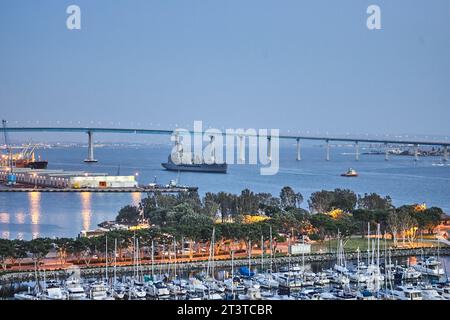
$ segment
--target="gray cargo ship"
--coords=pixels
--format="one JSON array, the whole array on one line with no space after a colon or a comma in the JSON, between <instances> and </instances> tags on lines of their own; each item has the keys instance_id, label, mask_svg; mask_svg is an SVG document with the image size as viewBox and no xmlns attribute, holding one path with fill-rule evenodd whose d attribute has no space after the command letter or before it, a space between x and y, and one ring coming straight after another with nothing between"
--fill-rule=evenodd
<instances>
[{"instance_id":1,"label":"gray cargo ship","mask_svg":"<svg viewBox=\"0 0 450 320\"><path fill-rule=\"evenodd\" d=\"M160 164L166 169L172 171L184 171L195 172L218 173L227 173L227 163L218 164L214 163L212 164L208 164L204 162L198 163L184 163L182 162L178 164L174 163L170 155L167 162Z\"/></svg>"}]
</instances>

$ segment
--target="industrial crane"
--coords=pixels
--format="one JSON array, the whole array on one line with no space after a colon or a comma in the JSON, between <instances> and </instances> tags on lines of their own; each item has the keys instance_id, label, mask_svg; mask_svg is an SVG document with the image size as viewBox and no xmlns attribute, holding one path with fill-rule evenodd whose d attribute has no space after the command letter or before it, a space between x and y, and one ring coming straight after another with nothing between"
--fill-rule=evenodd
<instances>
[{"instance_id":1,"label":"industrial crane","mask_svg":"<svg viewBox=\"0 0 450 320\"><path fill-rule=\"evenodd\" d=\"M6 125L7 127L7 122L6 120L2 120L3 129L4 133L5 144L8 154L8 163L9 173L7 177L7 184L10 185L14 185L16 182L16 177L14 173L13 172L13 163L12 150L10 145L9 144L7 130Z\"/></svg>"}]
</instances>

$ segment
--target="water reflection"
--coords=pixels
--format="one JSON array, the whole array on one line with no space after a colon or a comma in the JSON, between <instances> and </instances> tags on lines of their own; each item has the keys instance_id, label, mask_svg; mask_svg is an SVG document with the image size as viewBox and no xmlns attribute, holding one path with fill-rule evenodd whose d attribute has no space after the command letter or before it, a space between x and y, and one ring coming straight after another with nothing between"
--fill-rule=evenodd
<instances>
[{"instance_id":1,"label":"water reflection","mask_svg":"<svg viewBox=\"0 0 450 320\"><path fill-rule=\"evenodd\" d=\"M0 213L0 223L5 223L5 224L10 222L10 215L7 213L4 212Z\"/></svg>"},{"instance_id":2,"label":"water reflection","mask_svg":"<svg viewBox=\"0 0 450 320\"><path fill-rule=\"evenodd\" d=\"M139 206L139 204L141 200L141 193L139 192L133 192L132 194L131 192L132 201L132 205L135 206Z\"/></svg>"},{"instance_id":3,"label":"water reflection","mask_svg":"<svg viewBox=\"0 0 450 320\"><path fill-rule=\"evenodd\" d=\"M91 193L87 192L84 192L80 193L81 197L82 211L81 210L82 218L83 230L88 230L90 229L91 217Z\"/></svg>"},{"instance_id":4,"label":"water reflection","mask_svg":"<svg viewBox=\"0 0 450 320\"><path fill-rule=\"evenodd\" d=\"M22 212L18 212L17 214L16 212L15 219L17 224L24 224L25 222L25 214Z\"/></svg>"},{"instance_id":5,"label":"water reflection","mask_svg":"<svg viewBox=\"0 0 450 320\"><path fill-rule=\"evenodd\" d=\"M29 192L28 194L29 202L29 206L31 218L31 225L32 237L33 239L38 237L39 236L40 228L39 224L40 220L41 198L41 193L37 192Z\"/></svg>"}]
</instances>

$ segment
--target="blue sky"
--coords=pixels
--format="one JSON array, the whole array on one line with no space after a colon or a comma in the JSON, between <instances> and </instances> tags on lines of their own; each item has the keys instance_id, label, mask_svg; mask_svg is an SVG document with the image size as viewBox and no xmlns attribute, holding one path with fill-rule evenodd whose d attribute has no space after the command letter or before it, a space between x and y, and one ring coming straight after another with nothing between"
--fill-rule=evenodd
<instances>
[{"instance_id":1,"label":"blue sky","mask_svg":"<svg viewBox=\"0 0 450 320\"><path fill-rule=\"evenodd\" d=\"M150 127L192 126L194 120L203 120L206 126L233 128L239 127L274 128L315 133L402 133L450 135L450 0L421 1L405 0L388 1L372 0L313 1L223 0L100 1L96 0L48 1L1 0L0 5L0 116L18 124L57 124L91 124L128 127L133 126ZM80 5L82 14L82 31L69 31L66 27L66 7L71 4ZM381 6L382 30L370 31L366 28L366 9L371 3Z\"/></svg>"}]
</instances>

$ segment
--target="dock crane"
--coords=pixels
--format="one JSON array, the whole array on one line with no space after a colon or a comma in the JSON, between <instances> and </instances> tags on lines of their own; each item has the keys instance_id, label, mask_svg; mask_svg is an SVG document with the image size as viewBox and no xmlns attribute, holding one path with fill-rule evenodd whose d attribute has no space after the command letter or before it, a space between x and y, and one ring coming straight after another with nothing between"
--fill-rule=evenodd
<instances>
[{"instance_id":1,"label":"dock crane","mask_svg":"<svg viewBox=\"0 0 450 320\"><path fill-rule=\"evenodd\" d=\"M8 154L8 166L9 172L7 176L7 185L15 185L16 181L16 177L14 173L13 172L13 163L12 150L8 140L8 136L6 128L7 124L7 120L2 120L2 124L4 133L5 144Z\"/></svg>"}]
</instances>

